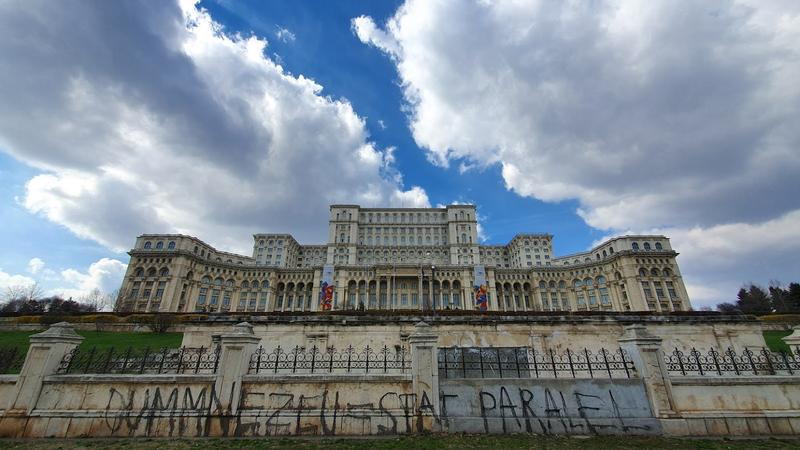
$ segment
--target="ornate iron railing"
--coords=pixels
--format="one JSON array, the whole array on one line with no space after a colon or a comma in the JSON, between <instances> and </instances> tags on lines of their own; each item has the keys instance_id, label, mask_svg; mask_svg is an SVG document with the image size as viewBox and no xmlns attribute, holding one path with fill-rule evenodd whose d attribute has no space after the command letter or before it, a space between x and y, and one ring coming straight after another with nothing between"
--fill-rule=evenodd
<instances>
[{"instance_id":1,"label":"ornate iron railing","mask_svg":"<svg viewBox=\"0 0 800 450\"><path fill-rule=\"evenodd\" d=\"M17 347L0 347L0 374L13 374L20 372L26 356L26 352Z\"/></svg>"},{"instance_id":2,"label":"ornate iron railing","mask_svg":"<svg viewBox=\"0 0 800 450\"><path fill-rule=\"evenodd\" d=\"M731 348L721 352L713 348L704 353L694 348L685 353L677 348L670 354L665 355L665 361L667 369L670 375L729 376L756 375L800 375L800 346L793 352L773 352L765 348L756 351L746 348L738 353Z\"/></svg>"},{"instance_id":3,"label":"ornate iron railing","mask_svg":"<svg viewBox=\"0 0 800 450\"><path fill-rule=\"evenodd\" d=\"M636 375L634 364L625 351L620 348L610 351L603 348L594 352L587 349L576 351L570 349L557 353L552 349L548 349L543 352L527 347L450 347L438 349L438 360L439 376L445 378L630 378Z\"/></svg>"},{"instance_id":4,"label":"ornate iron railing","mask_svg":"<svg viewBox=\"0 0 800 450\"><path fill-rule=\"evenodd\" d=\"M152 351L148 348L141 350L133 350L130 346L122 352L112 347L107 350L99 350L95 347L85 350L77 347L65 355L56 372L60 374L199 374L216 373L219 360L220 347L199 347L163 348Z\"/></svg>"},{"instance_id":5,"label":"ornate iron railing","mask_svg":"<svg viewBox=\"0 0 800 450\"><path fill-rule=\"evenodd\" d=\"M385 345L376 349L367 345L363 349L357 350L351 345L338 352L332 345L323 349L313 346L309 349L297 346L288 351L279 346L272 350L267 350L260 346L251 357L249 367L249 373L302 373L306 374L321 373L351 373L355 374L382 373L403 373L410 372L411 366L410 354L405 347L398 345L391 347Z\"/></svg>"}]
</instances>

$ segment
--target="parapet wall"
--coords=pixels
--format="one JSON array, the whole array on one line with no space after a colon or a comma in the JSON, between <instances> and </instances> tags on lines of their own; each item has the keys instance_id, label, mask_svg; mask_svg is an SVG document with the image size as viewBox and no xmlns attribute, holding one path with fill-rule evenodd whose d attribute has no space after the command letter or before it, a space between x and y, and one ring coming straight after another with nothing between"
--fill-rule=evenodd
<instances>
[{"instance_id":1,"label":"parapet wall","mask_svg":"<svg viewBox=\"0 0 800 450\"><path fill-rule=\"evenodd\" d=\"M484 324L469 347L453 340L460 323L430 325L419 321L398 337L385 337L381 348L348 327L333 339L339 345L347 334L352 338L346 349L291 346L291 333L259 336L253 326L244 322L225 329L215 339L216 351L197 352L187 349L111 357L75 350L81 339L67 323L60 323L33 337L20 375L0 375L0 437L203 436L343 435L380 435L431 432L663 435L677 436L800 435L800 350L786 355L737 346L724 351L664 352L664 338L651 331L689 324L627 324L618 339L602 338L612 346L589 348L517 345L520 324ZM382 324L357 324L376 336ZM305 324L266 324L267 334L275 327L301 327ZM797 331L786 343L797 345L800 341ZM319 326L334 327L329 323L311 327L319 340ZM570 342L561 336L547 344ZM723 323L706 324L713 331ZM746 330L748 324L729 324Z\"/></svg>"}]
</instances>

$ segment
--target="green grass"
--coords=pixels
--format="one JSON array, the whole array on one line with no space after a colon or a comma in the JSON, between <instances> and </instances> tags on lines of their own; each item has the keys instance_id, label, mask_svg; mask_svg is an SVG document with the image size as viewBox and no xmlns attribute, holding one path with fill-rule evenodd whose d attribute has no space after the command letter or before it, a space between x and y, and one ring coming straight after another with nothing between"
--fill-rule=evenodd
<instances>
[{"instance_id":1,"label":"green grass","mask_svg":"<svg viewBox=\"0 0 800 450\"><path fill-rule=\"evenodd\" d=\"M792 333L792 330L769 330L763 332L764 338L769 349L773 351L777 351L790 352L791 350L782 339L783 337L787 336Z\"/></svg>"},{"instance_id":2,"label":"green grass","mask_svg":"<svg viewBox=\"0 0 800 450\"><path fill-rule=\"evenodd\" d=\"M76 332L85 338L81 345L81 349L87 349L96 346L99 351L106 350L110 347L114 347L118 350L123 350L130 346L134 350L143 350L147 347L154 349L165 347L175 348L180 346L182 341L182 333L150 333L78 331ZM40 332L40 331L12 331L0 332L0 347L17 347L24 351L28 348L30 335Z\"/></svg>"},{"instance_id":3,"label":"green grass","mask_svg":"<svg viewBox=\"0 0 800 450\"><path fill-rule=\"evenodd\" d=\"M58 449L103 449L107 448L180 450L187 449L276 449L296 450L317 449L334 450L457 449L548 449L557 450L584 449L777 449L798 448L800 441L789 439L785 440L773 439L696 439L654 438L623 436L581 438L551 437L531 435L436 435L375 438L271 438L249 439L149 439L145 438L125 439L82 439L68 440L54 439L22 440L0 440L0 447L11 449L49 450Z\"/></svg>"}]
</instances>

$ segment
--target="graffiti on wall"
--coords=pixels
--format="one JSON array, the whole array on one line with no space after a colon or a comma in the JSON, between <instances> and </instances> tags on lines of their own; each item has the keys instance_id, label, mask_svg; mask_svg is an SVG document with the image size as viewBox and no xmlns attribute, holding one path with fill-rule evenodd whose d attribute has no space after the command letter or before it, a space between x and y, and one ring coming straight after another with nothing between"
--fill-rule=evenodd
<instances>
[{"instance_id":1,"label":"graffiti on wall","mask_svg":"<svg viewBox=\"0 0 800 450\"><path fill-rule=\"evenodd\" d=\"M104 422L111 435L212 436L335 435L339 432L347 434L395 434L427 431L424 418L435 415L435 409L429 395L424 391L421 396L410 393L388 391L377 396L374 401L355 403L346 401L340 391L303 392L242 390L235 413L223 406L214 388L210 387L188 387L131 389L123 392L111 386L103 417Z\"/></svg>"},{"instance_id":2,"label":"graffiti on wall","mask_svg":"<svg viewBox=\"0 0 800 450\"><path fill-rule=\"evenodd\" d=\"M506 384L486 385L461 381L444 383L440 396L441 408L441 420L448 431L462 432L562 434L648 434L660 431L657 421L653 417L642 384L632 383L624 385L591 380L563 382L559 380L537 381L536 385L528 385L520 379Z\"/></svg>"}]
</instances>

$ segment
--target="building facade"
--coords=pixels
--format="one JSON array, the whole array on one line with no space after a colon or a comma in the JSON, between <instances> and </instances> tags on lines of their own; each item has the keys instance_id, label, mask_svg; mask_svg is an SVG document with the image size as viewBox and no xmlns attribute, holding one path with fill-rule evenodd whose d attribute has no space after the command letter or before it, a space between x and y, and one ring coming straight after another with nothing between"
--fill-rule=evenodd
<instances>
[{"instance_id":1,"label":"building facade","mask_svg":"<svg viewBox=\"0 0 800 450\"><path fill-rule=\"evenodd\" d=\"M289 234L254 234L252 257L220 251L192 236L168 234L147 234L137 237L116 307L119 311L220 312L319 311L322 282L332 285L332 309L411 310L476 309L474 284L484 285L490 311L647 311L659 313L692 309L669 239L658 235L621 236L608 240L586 252L558 257L552 252L552 235L544 233L520 233L505 245L479 245L475 206L454 204L443 208L410 209L404 208L363 208L356 205L331 205L327 243L322 245L301 245Z\"/></svg>"}]
</instances>

